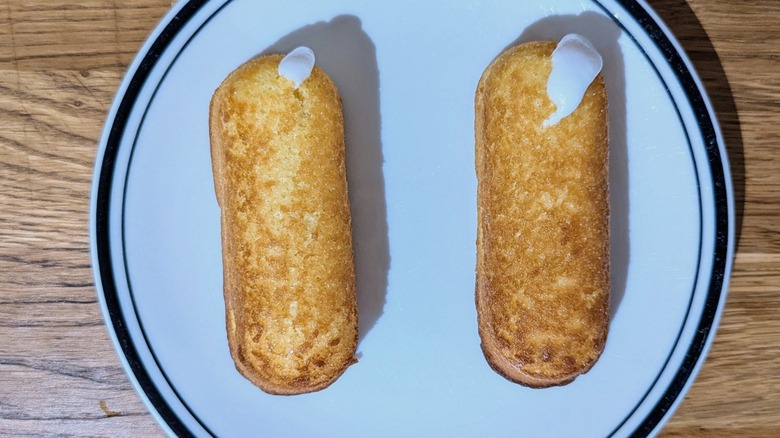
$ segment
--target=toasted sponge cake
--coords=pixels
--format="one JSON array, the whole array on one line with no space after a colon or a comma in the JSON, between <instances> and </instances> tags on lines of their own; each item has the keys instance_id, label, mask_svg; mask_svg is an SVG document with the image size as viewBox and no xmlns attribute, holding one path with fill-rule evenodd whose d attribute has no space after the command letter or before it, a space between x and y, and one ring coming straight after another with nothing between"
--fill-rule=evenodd
<instances>
[{"instance_id":1,"label":"toasted sponge cake","mask_svg":"<svg viewBox=\"0 0 780 438\"><path fill-rule=\"evenodd\" d=\"M557 44L551 42L532 42L513 47L502 54L487 67L478 85L475 102L476 170L478 185L478 220L476 286L476 304L482 351L491 367L507 379L533 388L567 384L591 368L603 350L608 332L610 295L607 101L603 78L599 75L591 84L577 110L556 124L545 128L543 122L554 112L555 106L547 95L547 80L552 68L551 55Z\"/></svg>"},{"instance_id":2,"label":"toasted sponge cake","mask_svg":"<svg viewBox=\"0 0 780 438\"><path fill-rule=\"evenodd\" d=\"M338 90L326 73L315 66L310 76L296 89L294 83L277 73L282 55L267 55L250 60L229 75L214 93L211 101L209 122L214 181L221 217L225 306L229 349L239 372L267 393L291 395L321 390L336 380L355 359L358 327L351 225L346 176L343 114Z\"/></svg>"}]
</instances>

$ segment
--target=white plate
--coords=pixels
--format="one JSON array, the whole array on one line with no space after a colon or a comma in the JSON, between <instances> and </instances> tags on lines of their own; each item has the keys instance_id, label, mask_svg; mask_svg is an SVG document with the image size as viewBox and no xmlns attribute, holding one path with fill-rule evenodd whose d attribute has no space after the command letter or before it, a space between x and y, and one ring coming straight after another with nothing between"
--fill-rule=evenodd
<instances>
[{"instance_id":1,"label":"white plate","mask_svg":"<svg viewBox=\"0 0 780 438\"><path fill-rule=\"evenodd\" d=\"M157 27L130 68L110 112L97 157L91 207L91 237L95 279L107 324L128 374L152 413L169 434L208 436L621 436L654 434L674 411L704 360L722 310L733 256L733 195L723 142L710 103L690 64L670 32L644 3L633 0L422 1L368 2L361 0L302 1L191 1L178 4ZM517 40L556 39L573 31L587 36L603 54L610 109L613 295L611 329L604 354L591 371L566 387L532 390L507 382L488 367L480 351L473 296L476 226L473 115L474 90L484 67L506 47ZM231 70L258 53L295 48L299 45L311 46L342 92L346 118L348 174L353 215L361 330L359 360L333 386L314 394L286 397L265 395L237 373L227 350L223 308L218 209L214 195L207 131L208 102L214 89Z\"/></svg>"}]
</instances>

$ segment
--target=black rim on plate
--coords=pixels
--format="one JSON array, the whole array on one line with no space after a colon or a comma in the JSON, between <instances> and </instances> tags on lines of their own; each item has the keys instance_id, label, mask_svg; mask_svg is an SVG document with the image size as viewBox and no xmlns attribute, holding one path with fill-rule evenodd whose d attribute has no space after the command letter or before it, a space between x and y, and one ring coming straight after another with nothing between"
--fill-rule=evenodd
<instances>
[{"instance_id":1,"label":"black rim on plate","mask_svg":"<svg viewBox=\"0 0 780 438\"><path fill-rule=\"evenodd\" d=\"M94 213L95 246L97 258L94 268L99 272L98 293L102 293L114 334L131 371L148 400L171 431L180 436L193 436L192 432L179 417L154 383L136 348L123 315L112 266L109 217L116 159L127 124L140 92L161 55L180 32L209 0L190 0L173 16L150 46L130 79L112 120L103 154L98 177ZM681 365L663 395L650 412L630 436L649 436L673 406L690 380L695 369L704 352L717 315L725 280L729 254L729 215L727 183L717 130L712 121L702 92L682 56L656 20L635 0L616 0L640 25L664 55L673 69L693 109L703 141L712 179L715 211L715 234L712 272L698 326ZM203 429L212 434L205 425L179 396L180 401ZM625 420L612 433L623 427ZM594 0L609 15L607 9ZM175 388L168 382L175 394Z\"/></svg>"}]
</instances>

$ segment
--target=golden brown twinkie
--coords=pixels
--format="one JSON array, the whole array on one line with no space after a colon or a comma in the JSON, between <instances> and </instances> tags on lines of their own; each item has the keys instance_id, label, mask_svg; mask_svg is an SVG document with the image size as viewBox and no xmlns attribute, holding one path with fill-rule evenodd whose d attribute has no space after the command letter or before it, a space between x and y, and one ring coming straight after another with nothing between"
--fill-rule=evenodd
<instances>
[{"instance_id":1,"label":"golden brown twinkie","mask_svg":"<svg viewBox=\"0 0 780 438\"><path fill-rule=\"evenodd\" d=\"M604 349L609 323L609 227L607 105L604 81L600 74L590 85L576 111L556 124L545 128L544 122L556 109L547 94L547 80L552 68L551 55L556 46L554 42L532 42L513 47L502 54L488 66L479 82L475 102L476 170L478 181L478 216L476 302L482 351L491 367L507 379L531 387L543 387L566 384L591 368Z\"/></svg>"},{"instance_id":2,"label":"golden brown twinkie","mask_svg":"<svg viewBox=\"0 0 780 438\"><path fill-rule=\"evenodd\" d=\"M297 394L321 390L336 380L355 359L358 329L350 212L347 190L343 118L340 98L336 87L324 71L315 66L309 77L297 88L277 71L282 55L269 55L252 59L230 74L213 94L210 107L210 134L214 179L221 216L226 323L230 352L240 373L263 390L272 394Z\"/></svg>"}]
</instances>

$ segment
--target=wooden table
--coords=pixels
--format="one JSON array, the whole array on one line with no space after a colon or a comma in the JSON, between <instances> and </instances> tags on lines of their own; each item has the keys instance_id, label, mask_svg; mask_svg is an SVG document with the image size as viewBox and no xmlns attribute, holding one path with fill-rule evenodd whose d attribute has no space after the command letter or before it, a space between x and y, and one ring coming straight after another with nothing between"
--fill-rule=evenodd
<instances>
[{"instance_id":1,"label":"wooden table","mask_svg":"<svg viewBox=\"0 0 780 438\"><path fill-rule=\"evenodd\" d=\"M132 388L109 341L96 298L89 257L88 212L90 186L97 141L112 98L127 67L141 43L171 5L171 0L61 0L3 0L0 7L0 436L160 436L161 431ZM738 247L728 301L714 345L698 379L661 435L669 437L779 437L780 433L780 222L780 26L780 3L775 0L649 0L686 48L710 93L726 139L733 172L738 214Z\"/></svg>"}]
</instances>

